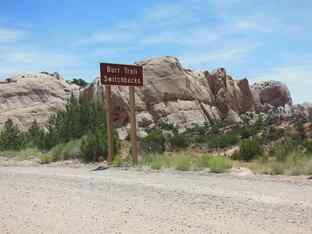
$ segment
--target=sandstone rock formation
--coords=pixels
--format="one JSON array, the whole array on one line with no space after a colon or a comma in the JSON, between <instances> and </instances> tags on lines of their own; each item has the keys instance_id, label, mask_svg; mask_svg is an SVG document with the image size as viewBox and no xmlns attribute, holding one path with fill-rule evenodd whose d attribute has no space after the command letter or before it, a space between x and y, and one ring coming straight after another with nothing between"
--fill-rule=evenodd
<instances>
[{"instance_id":1,"label":"sandstone rock formation","mask_svg":"<svg viewBox=\"0 0 312 234\"><path fill-rule=\"evenodd\" d=\"M144 72L144 86L141 88L136 88L137 118L139 127L144 129L153 127L160 122L172 123L178 126L180 130L190 127L194 124L201 124L214 122L220 120L225 120L229 122L242 123L241 115L255 117L255 115L246 115L246 113L252 113L262 111L270 112L274 108L292 104L291 97L289 92L286 86L279 82L271 82L255 84L252 88L247 79L239 80L235 80L227 74L225 69L221 68L211 72L205 71L194 71L183 68L178 59L171 57L161 57L136 63L143 66ZM113 114L116 127L126 126L128 122L128 89L125 87L113 87ZM83 91L83 97L89 99L102 98L104 91L98 78L92 84Z\"/></svg>"},{"instance_id":2,"label":"sandstone rock formation","mask_svg":"<svg viewBox=\"0 0 312 234\"><path fill-rule=\"evenodd\" d=\"M73 91L77 96L80 88L75 85L70 85L66 83L64 79L57 74L54 75L46 73L41 73L39 74L23 74L11 77L4 81L0 81L0 128L8 118L12 119L21 129L26 129L31 125L32 121L36 119L39 124L45 124L50 116L50 115L64 108L66 100Z\"/></svg>"},{"instance_id":3,"label":"sandstone rock formation","mask_svg":"<svg viewBox=\"0 0 312 234\"><path fill-rule=\"evenodd\" d=\"M205 71L194 71L183 68L177 58L171 57L161 57L138 62L137 64L142 65L144 70L144 86L136 89L136 106L139 135L144 135L144 131L154 127L161 122L172 123L178 126L181 131L195 124L201 125L205 123L212 123L218 121L223 121L237 123L254 123L257 119L257 113L261 113L265 116L272 115L282 118L290 118L295 116L308 118L312 116L312 106L308 104L298 105L292 105L292 100L288 88L280 82L272 81L256 83L251 87L247 79L235 80L229 75L223 67L211 72ZM28 128L33 120L37 119L40 124L45 124L51 114L65 107L66 99L73 93L83 99L92 100L103 100L105 91L98 78L87 87L81 90L75 85L70 85L58 74L42 73L38 74L25 74L12 77L5 81L0 81L0 127L9 117L23 129ZM120 87L112 86L113 108L113 118L115 127L119 128L121 135L126 136L129 120L128 114L129 108L129 92L127 87Z\"/></svg>"},{"instance_id":4,"label":"sandstone rock formation","mask_svg":"<svg viewBox=\"0 0 312 234\"><path fill-rule=\"evenodd\" d=\"M292 105L292 100L288 87L282 83L278 81L266 81L262 82L258 82L251 87L255 90L262 105L268 104L275 107L288 105Z\"/></svg>"}]
</instances>

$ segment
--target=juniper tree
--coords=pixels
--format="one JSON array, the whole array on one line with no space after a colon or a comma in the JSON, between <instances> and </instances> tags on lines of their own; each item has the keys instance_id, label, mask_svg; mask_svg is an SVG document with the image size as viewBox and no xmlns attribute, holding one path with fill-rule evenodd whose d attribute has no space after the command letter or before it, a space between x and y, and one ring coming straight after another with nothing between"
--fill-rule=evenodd
<instances>
[{"instance_id":1,"label":"juniper tree","mask_svg":"<svg viewBox=\"0 0 312 234\"><path fill-rule=\"evenodd\" d=\"M21 149L24 145L24 137L23 135L18 128L13 122L11 119L9 119L5 122L4 127L0 134L0 149L3 150L17 150Z\"/></svg>"}]
</instances>

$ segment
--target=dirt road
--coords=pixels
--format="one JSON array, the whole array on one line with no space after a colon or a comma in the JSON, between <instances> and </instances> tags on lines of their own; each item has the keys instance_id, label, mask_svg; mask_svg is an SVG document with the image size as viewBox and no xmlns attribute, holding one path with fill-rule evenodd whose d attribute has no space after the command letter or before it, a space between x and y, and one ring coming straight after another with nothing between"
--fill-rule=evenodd
<instances>
[{"instance_id":1,"label":"dirt road","mask_svg":"<svg viewBox=\"0 0 312 234\"><path fill-rule=\"evenodd\" d=\"M270 177L246 177L242 178L225 175L165 172L159 173L132 171L125 171L117 169L110 169L105 171L91 172L87 169L49 168L40 167L28 168L0 167L0 233L128 233L268 233L312 233L312 183L307 182L303 184L275 181Z\"/></svg>"}]
</instances>

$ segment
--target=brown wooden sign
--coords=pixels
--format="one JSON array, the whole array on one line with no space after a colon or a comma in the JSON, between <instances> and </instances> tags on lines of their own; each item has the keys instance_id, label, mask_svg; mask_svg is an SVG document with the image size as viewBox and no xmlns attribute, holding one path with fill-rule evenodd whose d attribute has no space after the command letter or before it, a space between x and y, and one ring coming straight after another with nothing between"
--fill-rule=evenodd
<instances>
[{"instance_id":1,"label":"brown wooden sign","mask_svg":"<svg viewBox=\"0 0 312 234\"><path fill-rule=\"evenodd\" d=\"M107 128L108 150L108 155L107 159L110 164L113 159L113 147L112 112L112 102L111 87L112 85L125 86L129 86L129 105L130 109L129 113L131 128L131 136L133 164L137 164L138 160L138 149L137 138L136 121L135 98L135 86L143 86L143 66L128 65L105 63L101 63L100 66L101 77L101 81L102 85L105 85L105 98L107 118Z\"/></svg>"},{"instance_id":2,"label":"brown wooden sign","mask_svg":"<svg viewBox=\"0 0 312 234\"><path fill-rule=\"evenodd\" d=\"M106 63L101 63L100 65L101 77L101 83L104 85L110 85L129 86L143 86L143 69L141 66L131 65L114 64Z\"/></svg>"}]
</instances>

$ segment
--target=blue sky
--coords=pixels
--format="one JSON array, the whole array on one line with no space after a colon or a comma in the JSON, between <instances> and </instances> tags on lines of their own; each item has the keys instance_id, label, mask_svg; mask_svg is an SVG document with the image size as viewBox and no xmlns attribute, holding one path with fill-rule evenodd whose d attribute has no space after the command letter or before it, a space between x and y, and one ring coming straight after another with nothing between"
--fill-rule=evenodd
<instances>
[{"instance_id":1,"label":"blue sky","mask_svg":"<svg viewBox=\"0 0 312 234\"><path fill-rule=\"evenodd\" d=\"M132 63L146 58L170 55L178 57L184 66L189 68L211 70L220 67L225 67L229 74L238 79L247 77L251 83L260 80L280 80L288 85L296 102L312 101L312 0L306 0L216 0L146 1L140 0L124 1L92 0L86 1L68 0L0 0L0 79L9 75L24 72L56 71L62 74L66 79L81 78L91 81L99 72L99 62Z\"/></svg>"}]
</instances>

